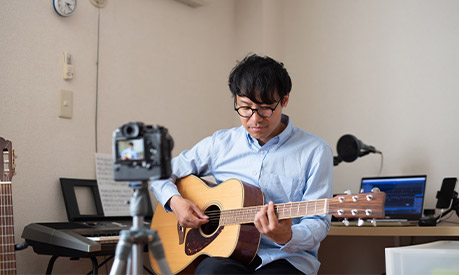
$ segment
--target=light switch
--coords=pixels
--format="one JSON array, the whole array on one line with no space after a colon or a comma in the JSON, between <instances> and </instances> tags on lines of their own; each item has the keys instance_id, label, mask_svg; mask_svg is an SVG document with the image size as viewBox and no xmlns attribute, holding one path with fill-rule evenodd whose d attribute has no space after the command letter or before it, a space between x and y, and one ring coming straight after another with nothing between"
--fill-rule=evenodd
<instances>
[{"instance_id":1,"label":"light switch","mask_svg":"<svg viewBox=\"0 0 459 275\"><path fill-rule=\"evenodd\" d=\"M73 110L73 92L71 91L65 90L61 90L59 91L58 100L58 116L61 118L72 118Z\"/></svg>"}]
</instances>

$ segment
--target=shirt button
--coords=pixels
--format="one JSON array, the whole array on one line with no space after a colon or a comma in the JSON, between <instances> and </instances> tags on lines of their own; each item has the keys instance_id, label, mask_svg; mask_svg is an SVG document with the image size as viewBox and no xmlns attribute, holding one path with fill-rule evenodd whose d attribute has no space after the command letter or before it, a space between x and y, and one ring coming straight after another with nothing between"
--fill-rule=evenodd
<instances>
[{"instance_id":1,"label":"shirt button","mask_svg":"<svg viewBox=\"0 0 459 275\"><path fill-rule=\"evenodd\" d=\"M266 152L264 151L260 151L261 154L264 154Z\"/></svg>"},{"instance_id":2,"label":"shirt button","mask_svg":"<svg viewBox=\"0 0 459 275\"><path fill-rule=\"evenodd\" d=\"M253 171L253 175L255 175L256 177L257 173L256 171L255 171Z\"/></svg>"}]
</instances>

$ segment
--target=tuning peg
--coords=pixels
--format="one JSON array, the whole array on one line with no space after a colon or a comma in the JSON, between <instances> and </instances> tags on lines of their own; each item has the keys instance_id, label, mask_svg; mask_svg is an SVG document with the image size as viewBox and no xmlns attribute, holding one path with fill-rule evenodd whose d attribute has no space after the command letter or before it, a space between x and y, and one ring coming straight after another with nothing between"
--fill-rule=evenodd
<instances>
[{"instance_id":1,"label":"tuning peg","mask_svg":"<svg viewBox=\"0 0 459 275\"><path fill-rule=\"evenodd\" d=\"M375 187L371 189L372 194L373 193L377 193L381 192L379 188L377 187Z\"/></svg>"},{"instance_id":2,"label":"tuning peg","mask_svg":"<svg viewBox=\"0 0 459 275\"><path fill-rule=\"evenodd\" d=\"M350 190L351 189L346 189L343 193L347 195L351 195L352 194Z\"/></svg>"},{"instance_id":3,"label":"tuning peg","mask_svg":"<svg viewBox=\"0 0 459 275\"><path fill-rule=\"evenodd\" d=\"M363 225L364 224L364 220L360 218L357 220L357 226L359 226L359 227Z\"/></svg>"},{"instance_id":4,"label":"tuning peg","mask_svg":"<svg viewBox=\"0 0 459 275\"><path fill-rule=\"evenodd\" d=\"M364 193L364 189L362 187L360 190L360 193Z\"/></svg>"},{"instance_id":5,"label":"tuning peg","mask_svg":"<svg viewBox=\"0 0 459 275\"><path fill-rule=\"evenodd\" d=\"M347 218L344 218L342 222L346 227L349 226L349 222Z\"/></svg>"}]
</instances>

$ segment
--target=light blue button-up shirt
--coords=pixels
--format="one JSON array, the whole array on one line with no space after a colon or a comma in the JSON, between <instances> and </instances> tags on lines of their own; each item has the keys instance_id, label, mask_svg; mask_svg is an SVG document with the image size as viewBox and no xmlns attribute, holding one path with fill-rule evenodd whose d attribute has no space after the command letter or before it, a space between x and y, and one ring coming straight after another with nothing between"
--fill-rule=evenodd
<instances>
[{"instance_id":1,"label":"light blue button-up shirt","mask_svg":"<svg viewBox=\"0 0 459 275\"><path fill-rule=\"evenodd\" d=\"M225 130L220 130L196 144L192 149L183 152L172 161L173 177L166 181L156 181L151 184L151 188L159 202L170 212L170 208L166 204L171 197L179 194L174 183L175 178L179 178L192 174L203 176L212 175L218 184L231 178L235 178L258 187L263 191L265 202L283 203L293 201L308 201L332 197L333 170L333 156L331 148L324 140L294 126L286 115L282 115L282 123L287 125L284 131L261 146L256 139L252 138L243 126ZM279 245L262 235L258 255L262 260L262 265L280 259L286 259L298 269L307 274L317 274L319 267L318 254L319 244L327 235L330 225L330 215L318 215L293 219L291 240L284 245Z\"/></svg>"}]
</instances>

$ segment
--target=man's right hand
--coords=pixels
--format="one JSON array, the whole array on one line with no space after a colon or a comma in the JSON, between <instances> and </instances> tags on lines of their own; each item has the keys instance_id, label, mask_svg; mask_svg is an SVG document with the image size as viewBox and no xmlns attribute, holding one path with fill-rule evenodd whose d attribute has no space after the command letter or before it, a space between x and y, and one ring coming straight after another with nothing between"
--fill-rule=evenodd
<instances>
[{"instance_id":1,"label":"man's right hand","mask_svg":"<svg viewBox=\"0 0 459 275\"><path fill-rule=\"evenodd\" d=\"M191 228L197 228L209 221L209 219L204 213L196 204L189 200L175 194L170 200L169 205L175 214L177 218L179 223L182 227Z\"/></svg>"}]
</instances>

